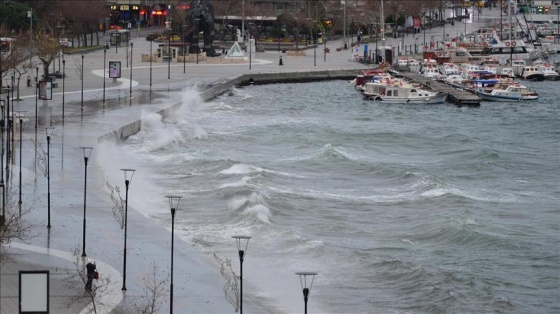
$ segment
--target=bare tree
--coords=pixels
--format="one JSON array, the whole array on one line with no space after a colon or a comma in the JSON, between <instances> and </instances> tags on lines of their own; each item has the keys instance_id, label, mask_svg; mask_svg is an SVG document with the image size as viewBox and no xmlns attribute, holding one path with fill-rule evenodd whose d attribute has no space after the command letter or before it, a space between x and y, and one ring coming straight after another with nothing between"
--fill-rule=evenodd
<instances>
[{"instance_id":1,"label":"bare tree","mask_svg":"<svg viewBox=\"0 0 560 314\"><path fill-rule=\"evenodd\" d=\"M30 208L20 212L17 209L15 193L6 193L8 202L7 202L3 211L0 215L0 243L10 243L13 239L27 240L33 237L31 233L33 225L27 222L23 219L30 210ZM5 255L4 252L5 246L0 246L0 262Z\"/></svg>"},{"instance_id":2,"label":"bare tree","mask_svg":"<svg viewBox=\"0 0 560 314\"><path fill-rule=\"evenodd\" d=\"M143 277L144 286L143 290L143 294L138 297L133 298L131 304L126 305L122 305L111 312L114 314L126 314L130 313L145 314L151 314L158 313L163 302L162 297L166 296L166 289L167 279L161 280L158 277L159 269L157 265L151 262L149 266L150 271L149 275Z\"/></svg>"},{"instance_id":3,"label":"bare tree","mask_svg":"<svg viewBox=\"0 0 560 314\"><path fill-rule=\"evenodd\" d=\"M53 60L57 58L61 47L60 46L59 38L65 34L62 31L56 27L60 24L60 15L45 13L38 28L34 33L32 45L35 49L34 53L35 53L41 62L43 67L43 76L47 79L49 72L49 67Z\"/></svg>"},{"instance_id":4,"label":"bare tree","mask_svg":"<svg viewBox=\"0 0 560 314\"><path fill-rule=\"evenodd\" d=\"M67 1L57 0L54 5L60 13L62 25L67 32L75 36L78 40L78 45L88 46L87 40L89 35L90 42L89 45L93 45L93 37L96 36L96 45L99 45L99 22L109 14L106 7L104 1L95 1L79 0Z\"/></svg>"}]
</instances>

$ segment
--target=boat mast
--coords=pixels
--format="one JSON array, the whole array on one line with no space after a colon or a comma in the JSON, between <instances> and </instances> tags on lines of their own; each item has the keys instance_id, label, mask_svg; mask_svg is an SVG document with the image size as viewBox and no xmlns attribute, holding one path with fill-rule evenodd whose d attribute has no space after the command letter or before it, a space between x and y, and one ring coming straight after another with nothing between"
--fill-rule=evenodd
<instances>
[{"instance_id":1,"label":"boat mast","mask_svg":"<svg viewBox=\"0 0 560 314\"><path fill-rule=\"evenodd\" d=\"M512 27L513 29L512 20L512 7L514 3L513 0L509 0L508 3L508 7L509 25L509 37L508 39L510 43L509 50L510 48L510 62L512 65L513 59L513 55L512 34Z\"/></svg>"},{"instance_id":2,"label":"boat mast","mask_svg":"<svg viewBox=\"0 0 560 314\"><path fill-rule=\"evenodd\" d=\"M503 39L503 0L500 0L500 31L499 36L501 42Z\"/></svg>"},{"instance_id":3,"label":"boat mast","mask_svg":"<svg viewBox=\"0 0 560 314\"><path fill-rule=\"evenodd\" d=\"M386 60L385 59L386 55L385 44L385 38L384 19L384 11L383 0L380 0L381 4L381 9L380 13L381 19L381 23L382 43L382 60L383 64ZM380 52L376 51L376 57L377 59L377 54Z\"/></svg>"},{"instance_id":4,"label":"boat mast","mask_svg":"<svg viewBox=\"0 0 560 314\"><path fill-rule=\"evenodd\" d=\"M380 0L381 4L381 9L380 13L381 17L381 25L382 39L383 44L385 40L384 18L384 11L383 0Z\"/></svg>"}]
</instances>

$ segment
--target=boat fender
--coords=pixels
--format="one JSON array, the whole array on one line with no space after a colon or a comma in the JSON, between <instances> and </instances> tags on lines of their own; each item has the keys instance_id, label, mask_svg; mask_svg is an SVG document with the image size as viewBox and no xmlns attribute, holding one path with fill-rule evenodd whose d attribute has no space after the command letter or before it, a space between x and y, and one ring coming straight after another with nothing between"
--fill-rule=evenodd
<instances>
[{"instance_id":1,"label":"boat fender","mask_svg":"<svg viewBox=\"0 0 560 314\"><path fill-rule=\"evenodd\" d=\"M515 47L516 45L516 41L512 41L511 44L511 45Z\"/></svg>"},{"instance_id":2,"label":"boat fender","mask_svg":"<svg viewBox=\"0 0 560 314\"><path fill-rule=\"evenodd\" d=\"M510 42L507 42L505 43L508 48L510 46Z\"/></svg>"}]
</instances>

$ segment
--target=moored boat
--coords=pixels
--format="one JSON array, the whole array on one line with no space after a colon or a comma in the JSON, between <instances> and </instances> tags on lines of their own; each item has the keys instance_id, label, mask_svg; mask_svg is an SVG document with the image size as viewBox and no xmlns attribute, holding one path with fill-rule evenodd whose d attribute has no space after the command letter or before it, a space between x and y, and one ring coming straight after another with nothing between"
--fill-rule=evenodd
<instances>
[{"instance_id":1,"label":"moored boat","mask_svg":"<svg viewBox=\"0 0 560 314\"><path fill-rule=\"evenodd\" d=\"M537 67L543 74L544 76L544 80L550 80L555 81L560 80L560 76L558 72L556 71L552 65L548 63L541 60L536 60L538 61L533 62L533 65Z\"/></svg>"},{"instance_id":2,"label":"moored boat","mask_svg":"<svg viewBox=\"0 0 560 314\"><path fill-rule=\"evenodd\" d=\"M532 65L530 66L525 66L522 70L521 75L524 79L534 81L542 81L544 80L544 76L543 72L541 72L537 66Z\"/></svg>"},{"instance_id":3,"label":"moored boat","mask_svg":"<svg viewBox=\"0 0 560 314\"><path fill-rule=\"evenodd\" d=\"M365 99L395 104L437 104L444 103L448 93L441 93L428 91L408 84L389 84L391 85L376 83L366 83L363 93Z\"/></svg>"},{"instance_id":4,"label":"moored boat","mask_svg":"<svg viewBox=\"0 0 560 314\"><path fill-rule=\"evenodd\" d=\"M539 98L539 96L537 92L525 86L518 83L499 83L493 86L491 85L478 89L475 92L481 99L489 101L512 101L531 100L535 100Z\"/></svg>"}]
</instances>

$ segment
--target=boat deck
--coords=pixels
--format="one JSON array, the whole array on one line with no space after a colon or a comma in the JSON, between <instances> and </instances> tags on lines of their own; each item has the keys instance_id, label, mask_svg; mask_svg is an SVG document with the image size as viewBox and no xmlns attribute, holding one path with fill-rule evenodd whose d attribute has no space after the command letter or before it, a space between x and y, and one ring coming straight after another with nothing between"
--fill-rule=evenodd
<instances>
[{"instance_id":1,"label":"boat deck","mask_svg":"<svg viewBox=\"0 0 560 314\"><path fill-rule=\"evenodd\" d=\"M417 83L428 87L434 90L434 91L448 93L447 101L455 104L459 106L480 106L480 101L482 100L478 96L463 90L459 90L452 87L446 84L438 82L428 78L426 78L416 73L406 72L400 74L404 76L404 77Z\"/></svg>"}]
</instances>

